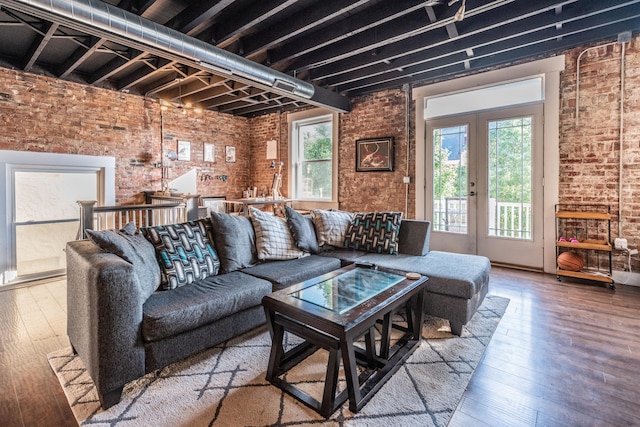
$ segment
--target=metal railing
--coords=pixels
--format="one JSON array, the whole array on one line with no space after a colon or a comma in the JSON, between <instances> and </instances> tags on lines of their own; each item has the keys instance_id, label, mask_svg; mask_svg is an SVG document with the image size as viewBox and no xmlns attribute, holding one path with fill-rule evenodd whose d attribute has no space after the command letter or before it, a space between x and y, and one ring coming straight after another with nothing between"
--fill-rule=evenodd
<instances>
[{"instance_id":1,"label":"metal railing","mask_svg":"<svg viewBox=\"0 0 640 427\"><path fill-rule=\"evenodd\" d=\"M97 201L91 200L89 201L78 201L80 208L80 223L77 238L82 239L86 238L85 231L87 229L97 230L114 229L120 229L130 222L134 222L137 228L155 225L161 225L178 223L187 221L187 211L185 203L171 203L113 206L96 206Z\"/></svg>"},{"instance_id":2,"label":"metal railing","mask_svg":"<svg viewBox=\"0 0 640 427\"><path fill-rule=\"evenodd\" d=\"M524 239L531 239L531 232L532 210L530 204L520 203L496 202L495 199L489 199L489 235L494 236ZM440 231L463 234L467 232L468 222L468 214L467 197L447 197L442 201L434 199L433 226L434 231Z\"/></svg>"}]
</instances>

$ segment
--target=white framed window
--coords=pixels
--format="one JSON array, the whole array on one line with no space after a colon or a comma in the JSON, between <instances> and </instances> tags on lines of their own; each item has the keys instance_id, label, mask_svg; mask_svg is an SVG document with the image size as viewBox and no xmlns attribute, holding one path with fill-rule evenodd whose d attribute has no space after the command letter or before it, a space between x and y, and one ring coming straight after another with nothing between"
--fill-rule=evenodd
<instances>
[{"instance_id":1,"label":"white framed window","mask_svg":"<svg viewBox=\"0 0 640 427\"><path fill-rule=\"evenodd\" d=\"M40 153L21 151L0 150L0 198L7 206L0 211L0 243L0 286L49 277L63 273L66 266L64 247L67 241L75 240L78 230L80 212L76 200L96 200L103 205L115 205L115 157L51 153ZM37 239L41 244L36 247L32 245Z\"/></svg>"},{"instance_id":2,"label":"white framed window","mask_svg":"<svg viewBox=\"0 0 640 427\"><path fill-rule=\"evenodd\" d=\"M337 113L322 109L316 109L298 113L294 113L289 116L290 147L290 195L300 204L319 207L329 203L333 204L337 202Z\"/></svg>"}]
</instances>

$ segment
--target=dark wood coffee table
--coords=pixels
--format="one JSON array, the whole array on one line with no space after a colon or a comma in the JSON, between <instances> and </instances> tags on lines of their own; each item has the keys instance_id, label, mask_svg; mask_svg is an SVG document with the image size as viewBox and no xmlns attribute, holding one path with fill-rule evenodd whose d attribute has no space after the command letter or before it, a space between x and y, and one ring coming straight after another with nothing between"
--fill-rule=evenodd
<instances>
[{"instance_id":1,"label":"dark wood coffee table","mask_svg":"<svg viewBox=\"0 0 640 427\"><path fill-rule=\"evenodd\" d=\"M423 320L424 285L428 279L423 276L416 280L405 279L404 273L359 268L352 265L265 296L262 300L272 338L272 345L266 379L324 416L328 417L349 398L349 409L353 412L359 411L419 345ZM326 349L329 354L324 390L321 402L284 379L284 374L320 348ZM288 351L284 350L283 342L285 331L295 334L305 341ZM393 323L393 313L402 306L406 306L407 326ZM339 366L342 358L347 387L336 396ZM401 331L401 337L391 346L391 328ZM377 350L375 345L376 323L380 326L380 344ZM364 345L353 344L364 336ZM363 367L362 372L358 373L357 365Z\"/></svg>"}]
</instances>

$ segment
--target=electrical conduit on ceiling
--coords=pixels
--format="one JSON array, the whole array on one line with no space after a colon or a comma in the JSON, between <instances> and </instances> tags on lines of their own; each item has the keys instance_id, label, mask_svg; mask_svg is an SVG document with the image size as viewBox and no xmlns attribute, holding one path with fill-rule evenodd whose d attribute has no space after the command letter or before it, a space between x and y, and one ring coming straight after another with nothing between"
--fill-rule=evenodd
<instances>
[{"instance_id":1,"label":"electrical conduit on ceiling","mask_svg":"<svg viewBox=\"0 0 640 427\"><path fill-rule=\"evenodd\" d=\"M194 66L230 76L238 76L245 79L250 83L257 83L276 92L297 96L303 99L311 99L316 89L313 85L214 46L208 43L98 0L0 0L0 3L17 10L67 25L76 29L80 28L90 33L98 32L118 37L126 45L134 44L141 50L172 55L178 59L190 61Z\"/></svg>"}]
</instances>

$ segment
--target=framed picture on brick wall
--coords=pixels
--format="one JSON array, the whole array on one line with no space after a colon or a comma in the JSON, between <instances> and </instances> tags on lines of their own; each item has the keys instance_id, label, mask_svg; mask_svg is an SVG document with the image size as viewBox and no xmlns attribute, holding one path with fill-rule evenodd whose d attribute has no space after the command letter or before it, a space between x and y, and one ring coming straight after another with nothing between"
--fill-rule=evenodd
<instances>
[{"instance_id":1,"label":"framed picture on brick wall","mask_svg":"<svg viewBox=\"0 0 640 427\"><path fill-rule=\"evenodd\" d=\"M190 161L191 159L191 152L190 148L191 145L190 141L178 140L177 144L178 144L177 148L178 160L183 161Z\"/></svg>"},{"instance_id":2,"label":"framed picture on brick wall","mask_svg":"<svg viewBox=\"0 0 640 427\"><path fill-rule=\"evenodd\" d=\"M225 149L225 159L226 163L235 163L236 161L236 147L234 146L226 146Z\"/></svg>"},{"instance_id":3,"label":"framed picture on brick wall","mask_svg":"<svg viewBox=\"0 0 640 427\"><path fill-rule=\"evenodd\" d=\"M205 142L204 144L203 142L203 161L205 162L209 162L214 163L215 161L215 145L212 143Z\"/></svg>"},{"instance_id":4,"label":"framed picture on brick wall","mask_svg":"<svg viewBox=\"0 0 640 427\"><path fill-rule=\"evenodd\" d=\"M361 139L356 141L356 171L360 172L379 171L393 171L394 154L393 137L382 137L384 138Z\"/></svg>"}]
</instances>

